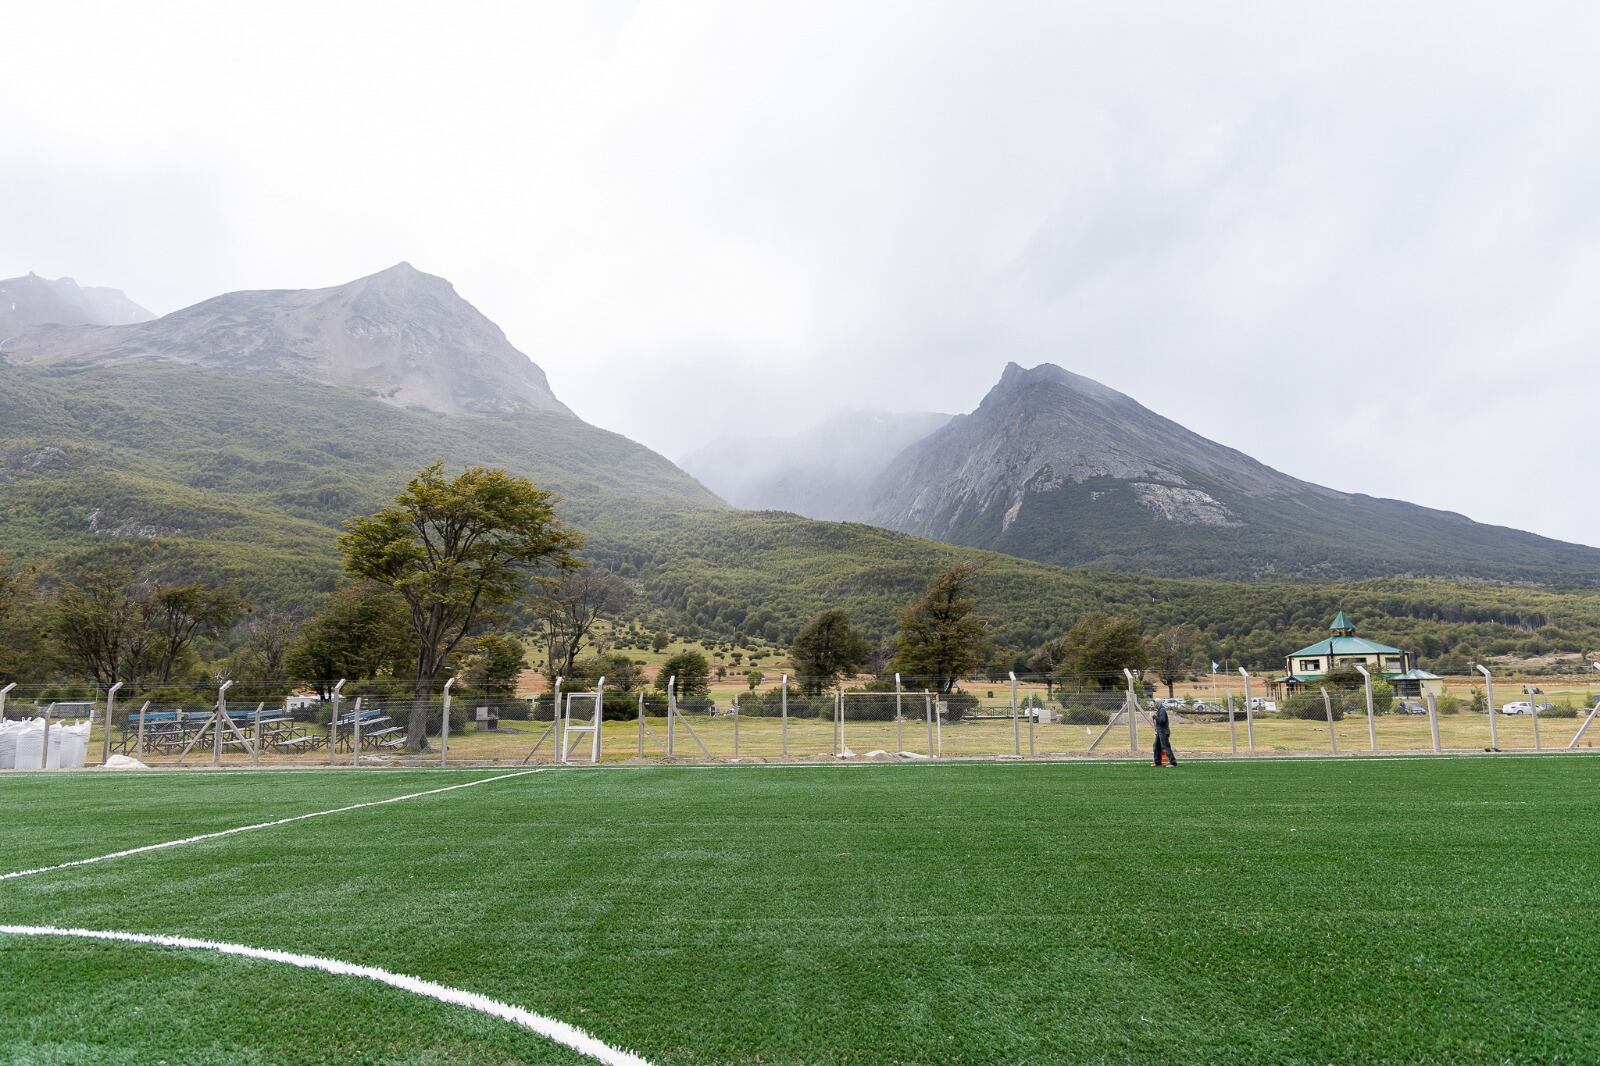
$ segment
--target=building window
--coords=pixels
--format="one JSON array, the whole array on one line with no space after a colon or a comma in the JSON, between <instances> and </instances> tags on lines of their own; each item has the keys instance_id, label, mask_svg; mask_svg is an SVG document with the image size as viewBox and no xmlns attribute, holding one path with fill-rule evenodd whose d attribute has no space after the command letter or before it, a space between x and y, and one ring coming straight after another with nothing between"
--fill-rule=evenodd
<instances>
[{"instance_id":1,"label":"building window","mask_svg":"<svg viewBox=\"0 0 1600 1066\"><path fill-rule=\"evenodd\" d=\"M1299 669L1303 672L1317 672L1320 668L1320 660L1316 659L1301 659Z\"/></svg>"}]
</instances>

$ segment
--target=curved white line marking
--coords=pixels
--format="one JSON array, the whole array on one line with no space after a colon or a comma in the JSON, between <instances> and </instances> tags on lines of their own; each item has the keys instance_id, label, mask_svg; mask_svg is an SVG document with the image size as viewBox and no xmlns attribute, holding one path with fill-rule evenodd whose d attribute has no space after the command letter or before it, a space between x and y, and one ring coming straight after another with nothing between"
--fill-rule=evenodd
<instances>
[{"instance_id":1,"label":"curved white line marking","mask_svg":"<svg viewBox=\"0 0 1600 1066\"><path fill-rule=\"evenodd\" d=\"M177 839L53 865L0 874L0 882L18 878L89 865L116 859L288 824L325 816L391 804L541 772L548 768L540 768L515 772L374 801L363 802L332 809L314 812Z\"/></svg>"},{"instance_id":2,"label":"curved white line marking","mask_svg":"<svg viewBox=\"0 0 1600 1066\"><path fill-rule=\"evenodd\" d=\"M0 934L19 936L68 937L206 951L273 962L343 976L360 977L455 1006L465 1007L525 1028L607 1066L650 1066L649 1061L631 1052L613 1047L571 1024L478 994L374 967L359 965L334 959L196 938L60 927L0 924Z\"/></svg>"}]
</instances>

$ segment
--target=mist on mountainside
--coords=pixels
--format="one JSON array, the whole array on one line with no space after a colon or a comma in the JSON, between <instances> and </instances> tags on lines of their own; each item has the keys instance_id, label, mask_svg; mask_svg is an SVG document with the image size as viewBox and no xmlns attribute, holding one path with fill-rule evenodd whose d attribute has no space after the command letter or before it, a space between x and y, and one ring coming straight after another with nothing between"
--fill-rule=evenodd
<instances>
[{"instance_id":1,"label":"mist on mountainside","mask_svg":"<svg viewBox=\"0 0 1600 1066\"><path fill-rule=\"evenodd\" d=\"M0 281L0 351L4 351L12 338L29 330L48 326L125 325L149 321L157 316L129 299L122 291L113 288L80 286L73 278L48 279L32 274Z\"/></svg>"}]
</instances>

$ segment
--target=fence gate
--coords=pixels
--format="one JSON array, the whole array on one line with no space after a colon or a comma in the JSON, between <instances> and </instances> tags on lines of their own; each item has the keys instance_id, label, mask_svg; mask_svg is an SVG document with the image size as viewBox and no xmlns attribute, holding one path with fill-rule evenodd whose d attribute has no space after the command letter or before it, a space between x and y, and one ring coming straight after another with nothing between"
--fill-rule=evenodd
<instances>
[{"instance_id":1,"label":"fence gate","mask_svg":"<svg viewBox=\"0 0 1600 1066\"><path fill-rule=\"evenodd\" d=\"M571 762L574 751L579 748L587 735L589 742L589 763L594 764L599 763L602 737L604 678L601 677L594 692L570 692L565 695L565 704L561 711L562 722L560 756L560 761L564 764ZM574 718L575 703L581 713L586 702L593 711L586 725L582 717Z\"/></svg>"}]
</instances>

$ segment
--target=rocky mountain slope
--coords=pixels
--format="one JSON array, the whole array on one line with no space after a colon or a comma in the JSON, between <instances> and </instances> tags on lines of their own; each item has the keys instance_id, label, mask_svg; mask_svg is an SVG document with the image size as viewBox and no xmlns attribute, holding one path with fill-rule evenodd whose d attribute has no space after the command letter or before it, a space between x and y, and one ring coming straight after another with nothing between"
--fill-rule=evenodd
<instances>
[{"instance_id":1,"label":"rocky mountain slope","mask_svg":"<svg viewBox=\"0 0 1600 1066\"><path fill-rule=\"evenodd\" d=\"M0 280L0 353L5 350L8 342L19 334L44 326L124 325L148 321L156 317L117 289L79 286L72 278L48 279L31 273L22 277Z\"/></svg>"},{"instance_id":2,"label":"rocky mountain slope","mask_svg":"<svg viewBox=\"0 0 1600 1066\"><path fill-rule=\"evenodd\" d=\"M819 520L855 520L870 508L865 492L883 468L908 446L949 422L950 415L922 412L857 412L838 416L806 430L782 436L725 436L683 457L680 465L723 499L741 509L786 511Z\"/></svg>"},{"instance_id":3,"label":"rocky mountain slope","mask_svg":"<svg viewBox=\"0 0 1600 1066\"><path fill-rule=\"evenodd\" d=\"M114 365L141 362L185 363L257 380L290 378L359 390L391 404L449 414L540 412L572 413L553 395L543 371L508 341L501 329L458 295L449 282L402 264L343 285L323 289L243 291L222 295L146 323L35 329L9 339L4 356L16 365Z\"/></svg>"},{"instance_id":4,"label":"rocky mountain slope","mask_svg":"<svg viewBox=\"0 0 1600 1066\"><path fill-rule=\"evenodd\" d=\"M1048 363L1028 370L1012 363L978 408L914 444L888 465L871 486L872 509L858 517L898 530L1054 563L1173 575L1255 579L1275 577L1361 578L1408 575L1586 585L1600 583L1600 550L1470 521L1461 515L1322 487L1295 479L1188 430L1112 389Z\"/></svg>"}]
</instances>

